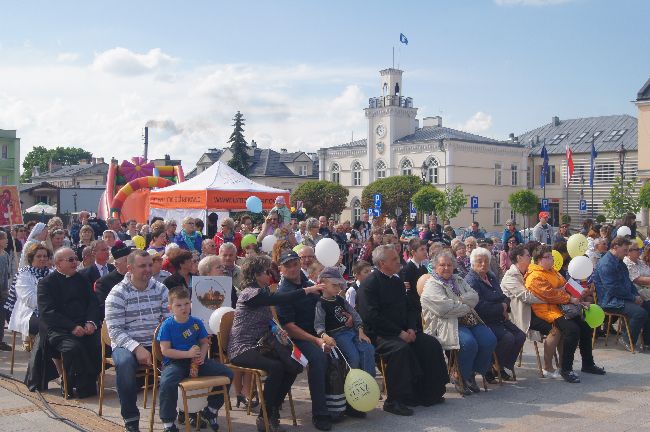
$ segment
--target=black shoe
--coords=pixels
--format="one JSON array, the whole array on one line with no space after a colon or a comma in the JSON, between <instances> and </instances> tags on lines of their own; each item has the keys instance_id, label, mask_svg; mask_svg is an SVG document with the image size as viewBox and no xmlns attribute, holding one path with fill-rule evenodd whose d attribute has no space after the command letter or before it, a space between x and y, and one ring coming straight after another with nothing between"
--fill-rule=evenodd
<instances>
[{"instance_id":1,"label":"black shoe","mask_svg":"<svg viewBox=\"0 0 650 432\"><path fill-rule=\"evenodd\" d=\"M468 396L472 394L472 391L465 385L459 380L456 380L455 387L456 391L462 396Z\"/></svg>"},{"instance_id":2,"label":"black shoe","mask_svg":"<svg viewBox=\"0 0 650 432\"><path fill-rule=\"evenodd\" d=\"M192 428L196 428L197 424L197 418L199 419L200 423L200 428L204 428L208 426L206 420L197 413L189 413L188 417L189 419L190 425Z\"/></svg>"},{"instance_id":3,"label":"black shoe","mask_svg":"<svg viewBox=\"0 0 650 432\"><path fill-rule=\"evenodd\" d=\"M324 431L330 431L332 428L332 424L329 416L313 416L312 419L312 423L317 430Z\"/></svg>"},{"instance_id":4,"label":"black shoe","mask_svg":"<svg viewBox=\"0 0 650 432\"><path fill-rule=\"evenodd\" d=\"M346 415L353 418L364 418L366 417L366 413L355 409L347 403L346 406L345 415Z\"/></svg>"},{"instance_id":5,"label":"black shoe","mask_svg":"<svg viewBox=\"0 0 650 432\"><path fill-rule=\"evenodd\" d=\"M594 364L587 366L583 366L581 369L582 372L591 374L600 375L605 375L606 373L604 368L599 367Z\"/></svg>"},{"instance_id":6,"label":"black shoe","mask_svg":"<svg viewBox=\"0 0 650 432\"><path fill-rule=\"evenodd\" d=\"M572 371L568 371L562 370L561 371L560 373L564 380L570 383L579 383L581 382L579 376Z\"/></svg>"},{"instance_id":7,"label":"black shoe","mask_svg":"<svg viewBox=\"0 0 650 432\"><path fill-rule=\"evenodd\" d=\"M474 377L464 381L464 383L465 387L469 389L471 392L476 393L480 393L480 389L477 384Z\"/></svg>"},{"instance_id":8,"label":"black shoe","mask_svg":"<svg viewBox=\"0 0 650 432\"><path fill-rule=\"evenodd\" d=\"M124 432L140 432L139 427L139 421L134 421L136 422L130 422L125 424Z\"/></svg>"},{"instance_id":9,"label":"black shoe","mask_svg":"<svg viewBox=\"0 0 650 432\"><path fill-rule=\"evenodd\" d=\"M401 402L408 407L416 407L420 405L420 401L414 398L406 398Z\"/></svg>"},{"instance_id":10,"label":"black shoe","mask_svg":"<svg viewBox=\"0 0 650 432\"><path fill-rule=\"evenodd\" d=\"M444 403L446 401L445 400L444 396L442 396L436 399L424 400L420 401L419 405L423 406L424 407L430 407L435 405Z\"/></svg>"},{"instance_id":11,"label":"black shoe","mask_svg":"<svg viewBox=\"0 0 650 432\"><path fill-rule=\"evenodd\" d=\"M493 384L496 382L496 378L494 372L491 370L488 371L484 373L486 374L483 375L485 379L488 383Z\"/></svg>"},{"instance_id":12,"label":"black shoe","mask_svg":"<svg viewBox=\"0 0 650 432\"><path fill-rule=\"evenodd\" d=\"M179 430L175 424L172 424L172 425L163 429L163 432L179 432Z\"/></svg>"},{"instance_id":13,"label":"black shoe","mask_svg":"<svg viewBox=\"0 0 650 432\"><path fill-rule=\"evenodd\" d=\"M338 414L331 414L330 416L330 420L332 424L339 423L343 421L344 419L344 413L340 413Z\"/></svg>"},{"instance_id":14,"label":"black shoe","mask_svg":"<svg viewBox=\"0 0 650 432\"><path fill-rule=\"evenodd\" d=\"M1 341L0 344L0 351L12 351L12 347L5 342L3 341Z\"/></svg>"},{"instance_id":15,"label":"black shoe","mask_svg":"<svg viewBox=\"0 0 650 432\"><path fill-rule=\"evenodd\" d=\"M69 387L68 390L68 392L67 399L71 399L75 397L74 396L73 388ZM64 387L62 382L60 390L61 394L61 397L66 398Z\"/></svg>"},{"instance_id":16,"label":"black shoe","mask_svg":"<svg viewBox=\"0 0 650 432\"><path fill-rule=\"evenodd\" d=\"M251 409L256 407L259 405L259 401L256 395L255 398L249 402L247 398L245 396L241 395L237 395L237 402L236 407L239 408L241 403L242 406L243 404L243 409L248 409L249 404L251 408Z\"/></svg>"},{"instance_id":17,"label":"black shoe","mask_svg":"<svg viewBox=\"0 0 650 432\"><path fill-rule=\"evenodd\" d=\"M185 423L185 413L186 412L178 410L177 420L179 424L184 425Z\"/></svg>"},{"instance_id":18,"label":"black shoe","mask_svg":"<svg viewBox=\"0 0 650 432\"><path fill-rule=\"evenodd\" d=\"M208 408L210 407L205 407L199 414L198 412L198 417L205 420L212 430L215 432L219 430L219 426L217 420L217 416L218 412L214 413ZM202 424L201 428L204 426Z\"/></svg>"},{"instance_id":19,"label":"black shoe","mask_svg":"<svg viewBox=\"0 0 650 432\"><path fill-rule=\"evenodd\" d=\"M415 413L412 409L401 403L397 401L391 402L384 402L383 406L383 410L390 413L397 415L404 416L411 416Z\"/></svg>"}]
</instances>

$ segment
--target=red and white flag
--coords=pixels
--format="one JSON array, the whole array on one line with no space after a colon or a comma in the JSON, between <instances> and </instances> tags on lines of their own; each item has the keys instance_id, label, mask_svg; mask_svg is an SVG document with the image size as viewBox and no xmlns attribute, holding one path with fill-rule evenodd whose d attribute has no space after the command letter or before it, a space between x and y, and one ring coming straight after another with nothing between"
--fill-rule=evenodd
<instances>
[{"instance_id":1,"label":"red and white flag","mask_svg":"<svg viewBox=\"0 0 650 432\"><path fill-rule=\"evenodd\" d=\"M294 343L293 345L293 349L291 357L299 363L305 368L308 364L308 360L302 353Z\"/></svg>"},{"instance_id":2,"label":"red and white flag","mask_svg":"<svg viewBox=\"0 0 650 432\"><path fill-rule=\"evenodd\" d=\"M571 177L572 177L574 172L573 153L568 144L567 143L566 150L567 168L566 183L566 187L568 188L570 181Z\"/></svg>"},{"instance_id":3,"label":"red and white flag","mask_svg":"<svg viewBox=\"0 0 650 432\"><path fill-rule=\"evenodd\" d=\"M571 295L576 298L581 298L582 295L585 289L579 282L571 278L567 281L567 282L564 287L567 292Z\"/></svg>"}]
</instances>

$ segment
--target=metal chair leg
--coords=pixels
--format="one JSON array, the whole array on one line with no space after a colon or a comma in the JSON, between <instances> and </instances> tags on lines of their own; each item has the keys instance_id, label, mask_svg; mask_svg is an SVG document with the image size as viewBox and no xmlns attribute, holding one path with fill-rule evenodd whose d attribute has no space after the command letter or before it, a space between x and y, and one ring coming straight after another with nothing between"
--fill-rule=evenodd
<instances>
[{"instance_id":1,"label":"metal chair leg","mask_svg":"<svg viewBox=\"0 0 650 432\"><path fill-rule=\"evenodd\" d=\"M635 342L637 341L632 341L629 323L627 317L623 317L623 323L625 326L627 332L630 349L631 353L635 354ZM619 326L620 328L620 323Z\"/></svg>"},{"instance_id":2,"label":"metal chair leg","mask_svg":"<svg viewBox=\"0 0 650 432\"><path fill-rule=\"evenodd\" d=\"M297 426L297 419L296 417L294 404L292 395L291 390L289 390L288 395L290 406L293 424L295 426Z\"/></svg>"},{"instance_id":3,"label":"metal chair leg","mask_svg":"<svg viewBox=\"0 0 650 432\"><path fill-rule=\"evenodd\" d=\"M538 341L533 341L534 347L536 353L536 357L538 368L538 370L540 378L544 377L543 376L543 371L542 364L540 356L539 349L537 342Z\"/></svg>"},{"instance_id":4,"label":"metal chair leg","mask_svg":"<svg viewBox=\"0 0 650 432\"><path fill-rule=\"evenodd\" d=\"M11 359L10 374L13 375L14 370L15 356L16 338L17 332L13 330L12 341L12 348Z\"/></svg>"},{"instance_id":5,"label":"metal chair leg","mask_svg":"<svg viewBox=\"0 0 650 432\"><path fill-rule=\"evenodd\" d=\"M262 413L266 432L270 432L270 424L266 404L263 393L262 388L262 383L261 376L255 372L254 378L258 392L259 399L260 403L260 409Z\"/></svg>"},{"instance_id":6,"label":"metal chair leg","mask_svg":"<svg viewBox=\"0 0 650 432\"><path fill-rule=\"evenodd\" d=\"M148 393L149 375L149 369L146 369L145 372L144 392L144 402L143 402L145 410L147 407L147 397Z\"/></svg>"}]
</instances>

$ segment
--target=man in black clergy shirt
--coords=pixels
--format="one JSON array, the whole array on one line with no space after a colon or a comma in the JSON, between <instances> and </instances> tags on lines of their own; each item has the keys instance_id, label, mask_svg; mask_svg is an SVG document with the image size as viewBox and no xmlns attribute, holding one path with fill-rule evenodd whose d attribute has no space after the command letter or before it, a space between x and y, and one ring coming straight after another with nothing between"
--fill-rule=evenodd
<instances>
[{"instance_id":1,"label":"man in black clergy shirt","mask_svg":"<svg viewBox=\"0 0 650 432\"><path fill-rule=\"evenodd\" d=\"M67 376L69 393L76 387L78 397L82 398L97 395L96 381L100 368L100 345L98 328L100 315L97 300L87 279L77 273L77 256L71 248L60 248L54 255L55 271L39 281L37 290L38 306L41 321L47 328L46 341L62 354Z\"/></svg>"},{"instance_id":2,"label":"man in black clergy shirt","mask_svg":"<svg viewBox=\"0 0 650 432\"><path fill-rule=\"evenodd\" d=\"M404 284L396 274L400 269L399 256L392 245L382 245L374 250L372 256L376 269L362 282L357 294L357 303L366 333L372 340L377 352L386 362L385 375L387 387L387 398L383 406L384 411L399 415L412 415L413 411L409 406L430 406L444 401L445 387L449 379L441 345L435 338L418 331L417 321L421 319L407 298Z\"/></svg>"},{"instance_id":3,"label":"man in black clergy shirt","mask_svg":"<svg viewBox=\"0 0 650 432\"><path fill-rule=\"evenodd\" d=\"M123 280L124 276L127 272L127 257L133 250L133 249L124 244L121 240L117 240L115 244L111 249L111 255L113 256L114 260L115 269L107 274L99 278L95 283L93 288L98 301L99 310L100 312L100 324L103 322L105 313L105 301L113 287Z\"/></svg>"}]
</instances>

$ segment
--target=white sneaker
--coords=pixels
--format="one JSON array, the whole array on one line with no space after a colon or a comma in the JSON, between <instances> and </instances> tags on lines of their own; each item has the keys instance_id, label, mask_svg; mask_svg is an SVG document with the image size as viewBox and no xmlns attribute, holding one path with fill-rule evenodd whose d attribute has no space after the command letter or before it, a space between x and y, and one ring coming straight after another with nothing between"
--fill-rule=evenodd
<instances>
[{"instance_id":1,"label":"white sneaker","mask_svg":"<svg viewBox=\"0 0 650 432\"><path fill-rule=\"evenodd\" d=\"M550 372L544 369L542 369L543 377L546 378L556 379L560 379L562 378L559 369L557 369L552 372Z\"/></svg>"}]
</instances>

